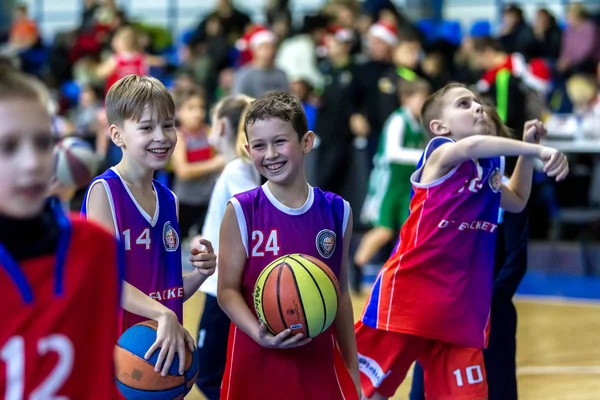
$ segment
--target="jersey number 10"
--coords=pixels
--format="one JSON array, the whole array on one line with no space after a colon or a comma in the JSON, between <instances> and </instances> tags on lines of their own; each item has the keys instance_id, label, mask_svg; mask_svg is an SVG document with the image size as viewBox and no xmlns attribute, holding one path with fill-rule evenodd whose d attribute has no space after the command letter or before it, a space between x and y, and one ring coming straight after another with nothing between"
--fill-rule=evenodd
<instances>
[{"instance_id":1,"label":"jersey number 10","mask_svg":"<svg viewBox=\"0 0 600 400\"><path fill-rule=\"evenodd\" d=\"M50 352L54 352L58 354L58 361L52 371L40 385L32 391L29 400L63 400L67 397L56 395L70 375L73 367L74 359L74 349L72 343L65 335L55 334L40 338L37 343L37 351L40 357L45 355ZM4 347L0 349L0 358L6 365L6 385L5 400L19 400L23 399L25 388L25 342L23 337L19 336L14 336L5 343Z\"/></svg>"}]
</instances>

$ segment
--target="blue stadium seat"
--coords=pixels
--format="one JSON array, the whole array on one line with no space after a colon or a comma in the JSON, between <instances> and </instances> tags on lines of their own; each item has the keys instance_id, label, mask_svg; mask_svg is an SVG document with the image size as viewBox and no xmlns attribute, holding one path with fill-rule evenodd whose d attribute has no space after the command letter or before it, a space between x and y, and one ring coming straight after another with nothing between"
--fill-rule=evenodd
<instances>
[{"instance_id":1,"label":"blue stadium seat","mask_svg":"<svg viewBox=\"0 0 600 400\"><path fill-rule=\"evenodd\" d=\"M472 25L470 31L470 37L478 37L491 36L492 32L492 26L489 20L476 20Z\"/></svg>"},{"instance_id":2,"label":"blue stadium seat","mask_svg":"<svg viewBox=\"0 0 600 400\"><path fill-rule=\"evenodd\" d=\"M459 46L462 40L462 27L460 21L456 20L445 20L440 23L436 30L436 36L438 40L443 40L454 45Z\"/></svg>"},{"instance_id":3,"label":"blue stadium seat","mask_svg":"<svg viewBox=\"0 0 600 400\"><path fill-rule=\"evenodd\" d=\"M436 28L435 24L433 20L428 18L418 20L417 24L417 28L422 32L424 36L426 41L430 43L435 41L436 37Z\"/></svg>"},{"instance_id":4,"label":"blue stadium seat","mask_svg":"<svg viewBox=\"0 0 600 400\"><path fill-rule=\"evenodd\" d=\"M79 100L80 91L80 87L78 85L75 81L68 81L61 85L61 92L68 100L74 104L77 104Z\"/></svg>"}]
</instances>

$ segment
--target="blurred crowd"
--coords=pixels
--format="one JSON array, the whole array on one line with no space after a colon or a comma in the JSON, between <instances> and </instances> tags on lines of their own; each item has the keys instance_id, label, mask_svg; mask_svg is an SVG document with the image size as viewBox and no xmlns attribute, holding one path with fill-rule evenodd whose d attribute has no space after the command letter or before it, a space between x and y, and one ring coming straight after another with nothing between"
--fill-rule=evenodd
<instances>
[{"instance_id":1,"label":"blurred crowd","mask_svg":"<svg viewBox=\"0 0 600 400\"><path fill-rule=\"evenodd\" d=\"M309 127L317 133L317 148L307 161L307 173L310 183L346 196L355 210L361 210L368 190L368 179L385 142L381 138L388 120L401 108L418 121L419 106L413 93L432 92L450 81L466 82L495 105L504 122L519 138L525 119L546 118L553 114L571 114L588 124L587 135L600 137L600 37L597 16L588 13L582 4L569 4L563 19L540 7L529 21L517 5L507 5L503 11L501 27L483 19L467 27L456 21L411 20L389 0L328 0L321 9L297 22L293 17L288 0L268 0L263 24L255 24L246 12L228 0L217 0L214 10L203 16L196 27L177 37L164 27L130 19L114 0L85 0L78 28L57 34L52 41L42 40L36 21L31 18L25 5L16 5L12 27L0 47L1 60L43 78L55 97L55 129L58 136L78 135L89 142L107 167L119 162L120 152L110 141L102 98L113 83L127 74L150 74L162 80L172 91L176 103L181 145L174 155L172 165L157 178L174 187L183 205L202 208L207 206L213 184L224 163L208 142L211 106L230 93L257 97L269 90L290 90L304 103ZM562 197L542 179L532 200L539 203L532 236L547 237L549 221L559 205L584 204L587 200ZM358 229L369 227L368 219L355 218ZM500 84L506 70L511 79ZM584 158L579 161L585 166L590 160Z\"/></svg>"}]
</instances>

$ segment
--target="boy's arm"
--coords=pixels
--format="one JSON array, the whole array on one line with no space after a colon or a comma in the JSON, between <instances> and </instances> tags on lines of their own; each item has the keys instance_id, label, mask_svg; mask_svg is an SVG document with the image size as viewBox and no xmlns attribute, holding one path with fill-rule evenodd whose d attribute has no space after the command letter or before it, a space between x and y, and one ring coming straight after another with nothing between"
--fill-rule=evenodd
<instances>
[{"instance_id":1,"label":"boy's arm","mask_svg":"<svg viewBox=\"0 0 600 400\"><path fill-rule=\"evenodd\" d=\"M274 348L287 348L300 346L308 342L310 338L303 339L301 333L289 338L291 332L290 328L275 336L267 332L266 327L259 322L246 303L241 292L243 275L247 258L240 231L235 211L231 203L228 203L221 225L219 243L219 267L217 299L220 306L237 328L241 330L263 347Z\"/></svg>"},{"instance_id":2,"label":"boy's arm","mask_svg":"<svg viewBox=\"0 0 600 400\"><path fill-rule=\"evenodd\" d=\"M183 180L188 180L200 178L208 174L210 174L223 168L225 164L223 156L219 154L208 160L191 163L187 161L186 147L183 137L179 136L171 160L174 171L177 178Z\"/></svg>"},{"instance_id":3,"label":"boy's arm","mask_svg":"<svg viewBox=\"0 0 600 400\"><path fill-rule=\"evenodd\" d=\"M470 159L490 158L500 156L516 156L539 157L547 165L544 170L549 176L556 176L557 180L564 179L563 169L556 170L564 156L558 150L535 144L499 137L476 135L461 140L457 142L449 142L439 147L432 152L426 162L422 176L428 177L421 183L429 183L445 175L456 166Z\"/></svg>"},{"instance_id":4,"label":"boy's arm","mask_svg":"<svg viewBox=\"0 0 600 400\"><path fill-rule=\"evenodd\" d=\"M416 149L404 147L403 143L405 127L405 122L403 117L397 115L393 115L386 125L384 134L386 138L385 151L386 158L392 163L407 164L412 164L416 165L423 153L423 149Z\"/></svg>"},{"instance_id":5,"label":"boy's arm","mask_svg":"<svg viewBox=\"0 0 600 400\"><path fill-rule=\"evenodd\" d=\"M117 62L115 56L114 58L114 55L108 58L99 65L96 68L96 73L97 77L103 79L107 78L113 73L117 66Z\"/></svg>"},{"instance_id":6,"label":"boy's arm","mask_svg":"<svg viewBox=\"0 0 600 400\"><path fill-rule=\"evenodd\" d=\"M335 321L335 327L339 347L346 366L351 375L359 395L361 394L360 379L358 366L357 347L354 326L354 319L352 303L350 297L348 287L348 276L349 248L352 234L353 220L352 211L350 211L344 236L343 243L343 254L339 282L341 293L338 312Z\"/></svg>"},{"instance_id":7,"label":"boy's arm","mask_svg":"<svg viewBox=\"0 0 600 400\"><path fill-rule=\"evenodd\" d=\"M513 173L508 183L503 188L500 206L506 210L513 213L518 213L522 211L527 204L530 195L532 183L535 159L532 157L525 157L521 156L518 160ZM544 171L550 176L556 176L558 181L565 178L568 171L568 165L566 157L561 153L556 151L552 155L544 154L548 152L543 149L539 156L544 162ZM525 122L523 141L529 143L539 143L540 138L545 135L545 129L542 123L536 120Z\"/></svg>"}]
</instances>

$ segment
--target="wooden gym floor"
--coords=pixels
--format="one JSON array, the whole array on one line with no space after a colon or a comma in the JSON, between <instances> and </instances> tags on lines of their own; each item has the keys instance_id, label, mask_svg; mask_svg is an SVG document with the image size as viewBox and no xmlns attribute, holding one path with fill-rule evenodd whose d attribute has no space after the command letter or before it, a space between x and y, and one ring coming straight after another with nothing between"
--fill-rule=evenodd
<instances>
[{"instance_id":1,"label":"wooden gym floor","mask_svg":"<svg viewBox=\"0 0 600 400\"><path fill-rule=\"evenodd\" d=\"M520 297L516 300L519 321L518 332L518 354L517 358L520 400L593 400L600 399L600 302L569 301L551 298L529 297ZM199 292L185 303L184 325L196 339L198 322L203 308L204 294ZM355 318L359 317L368 294L353 298ZM410 386L410 376L392 399L407 399ZM185 399L194 400L205 399L195 387Z\"/></svg>"}]
</instances>

